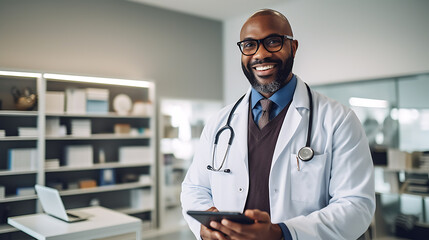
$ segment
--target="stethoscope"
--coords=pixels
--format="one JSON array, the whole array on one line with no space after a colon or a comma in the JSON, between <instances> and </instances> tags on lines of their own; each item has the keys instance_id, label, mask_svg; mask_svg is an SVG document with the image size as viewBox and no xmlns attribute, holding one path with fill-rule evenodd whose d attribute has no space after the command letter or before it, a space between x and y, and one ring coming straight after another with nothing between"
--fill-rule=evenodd
<instances>
[{"instance_id":1,"label":"stethoscope","mask_svg":"<svg viewBox=\"0 0 429 240\"><path fill-rule=\"evenodd\" d=\"M230 112L227 120L226 125L219 129L215 136L214 146L213 148L212 165L207 165L207 169L216 172L220 172L222 171L226 173L230 173L231 171L229 168L221 170L225 162L235 135L234 131L230 124L232 117L236 109L244 97L244 94L234 105ZM310 145L313 117L313 109L312 94L309 86L305 83L309 99L309 123L307 131L307 136L306 145L299 150L298 153L297 158L303 161L309 161L314 157L314 152ZM220 135L226 130L230 130L230 136L228 141L228 145L219 168L215 168L215 159L217 146L219 139Z\"/></svg>"}]
</instances>

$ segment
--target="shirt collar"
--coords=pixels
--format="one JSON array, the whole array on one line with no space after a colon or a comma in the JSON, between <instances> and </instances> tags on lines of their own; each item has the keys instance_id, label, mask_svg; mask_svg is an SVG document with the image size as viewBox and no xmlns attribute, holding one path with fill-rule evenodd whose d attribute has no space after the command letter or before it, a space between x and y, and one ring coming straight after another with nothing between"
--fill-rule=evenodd
<instances>
[{"instance_id":1,"label":"shirt collar","mask_svg":"<svg viewBox=\"0 0 429 240\"><path fill-rule=\"evenodd\" d=\"M269 99L273 102L281 109L282 109L292 100L296 86L297 82L297 79L295 75L293 75L292 79L284 86L274 93ZM264 98L258 91L253 88L252 87L251 94L251 103L252 109L256 107L255 106L259 101L260 100Z\"/></svg>"}]
</instances>

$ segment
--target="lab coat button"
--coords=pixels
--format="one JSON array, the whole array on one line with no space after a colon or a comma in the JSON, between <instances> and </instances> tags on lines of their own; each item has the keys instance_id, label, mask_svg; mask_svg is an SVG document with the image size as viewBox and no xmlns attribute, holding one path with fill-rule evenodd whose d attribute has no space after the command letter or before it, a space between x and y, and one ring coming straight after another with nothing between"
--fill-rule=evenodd
<instances>
[{"instance_id":1,"label":"lab coat button","mask_svg":"<svg viewBox=\"0 0 429 240\"><path fill-rule=\"evenodd\" d=\"M243 188L239 188L238 190L239 192L243 192Z\"/></svg>"}]
</instances>

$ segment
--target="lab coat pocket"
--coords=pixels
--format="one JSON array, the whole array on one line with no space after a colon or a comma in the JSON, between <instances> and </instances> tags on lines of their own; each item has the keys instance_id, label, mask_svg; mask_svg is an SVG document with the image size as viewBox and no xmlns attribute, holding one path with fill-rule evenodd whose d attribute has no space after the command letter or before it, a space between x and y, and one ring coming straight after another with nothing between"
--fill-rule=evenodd
<instances>
[{"instance_id":1,"label":"lab coat pocket","mask_svg":"<svg viewBox=\"0 0 429 240\"><path fill-rule=\"evenodd\" d=\"M291 154L291 162L290 160L291 168L291 198L293 201L306 202L318 202L323 195L324 188L325 184L325 179L324 175L327 165L326 166L327 155L329 154L316 155L309 161L304 161L297 159L297 154Z\"/></svg>"},{"instance_id":2,"label":"lab coat pocket","mask_svg":"<svg viewBox=\"0 0 429 240\"><path fill-rule=\"evenodd\" d=\"M211 171L211 188L214 206L223 211L233 211L232 209L236 209L234 211L237 211L235 206L237 203L237 198L236 200L237 193L236 189L240 184L236 182L236 176L235 179L233 173L226 173L222 171L216 172Z\"/></svg>"}]
</instances>

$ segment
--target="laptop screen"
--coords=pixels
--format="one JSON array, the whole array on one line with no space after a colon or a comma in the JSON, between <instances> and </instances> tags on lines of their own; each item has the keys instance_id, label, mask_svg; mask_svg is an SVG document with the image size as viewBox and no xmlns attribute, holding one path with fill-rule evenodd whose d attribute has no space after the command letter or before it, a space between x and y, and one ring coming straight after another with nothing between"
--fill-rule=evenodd
<instances>
[{"instance_id":1,"label":"laptop screen","mask_svg":"<svg viewBox=\"0 0 429 240\"><path fill-rule=\"evenodd\" d=\"M42 206L43 210L48 214L64 220L67 221L68 217L64 206L60 196L58 190L40 185L35 185L35 189Z\"/></svg>"}]
</instances>

